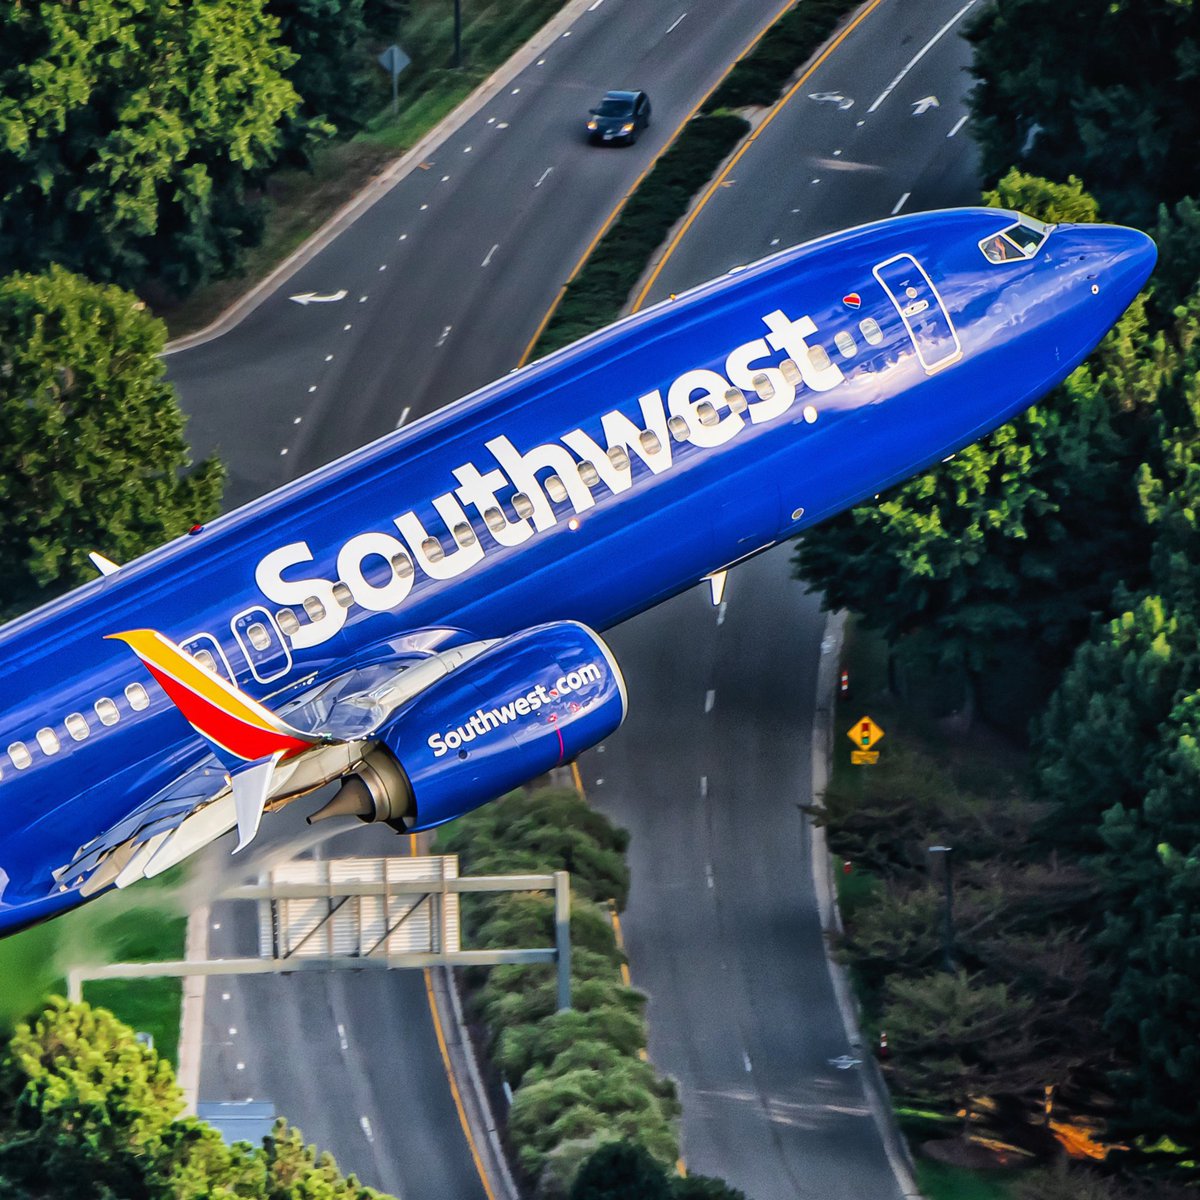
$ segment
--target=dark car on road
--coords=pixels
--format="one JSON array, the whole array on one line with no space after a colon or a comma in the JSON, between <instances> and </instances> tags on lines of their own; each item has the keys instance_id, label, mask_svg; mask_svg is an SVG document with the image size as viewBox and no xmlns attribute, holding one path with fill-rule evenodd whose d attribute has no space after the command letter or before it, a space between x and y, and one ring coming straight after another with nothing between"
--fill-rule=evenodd
<instances>
[{"instance_id":1,"label":"dark car on road","mask_svg":"<svg viewBox=\"0 0 1200 1200\"><path fill-rule=\"evenodd\" d=\"M593 143L612 142L623 142L631 145L636 141L639 134L649 123L651 108L648 97L643 91L609 91L596 107L591 109L587 127L589 141Z\"/></svg>"}]
</instances>

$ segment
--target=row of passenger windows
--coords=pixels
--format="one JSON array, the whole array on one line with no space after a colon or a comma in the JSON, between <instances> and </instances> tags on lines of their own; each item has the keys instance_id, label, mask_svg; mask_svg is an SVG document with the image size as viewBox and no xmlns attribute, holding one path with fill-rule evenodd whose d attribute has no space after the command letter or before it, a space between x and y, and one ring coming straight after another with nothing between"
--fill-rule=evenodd
<instances>
[{"instance_id":1,"label":"row of passenger windows","mask_svg":"<svg viewBox=\"0 0 1200 1200\"><path fill-rule=\"evenodd\" d=\"M269 629L257 622L246 627L246 636L254 650L265 651L273 644ZM285 607L274 614L281 633L293 637L302 627L296 611ZM468 522L455 523L450 533L458 547L469 548L478 542L477 534ZM561 503L569 497L568 487L557 474L545 479L544 488L552 501ZM710 427L720 422L720 415L711 401L701 401L694 406L699 424ZM415 568L408 554L399 552L390 559L390 566L397 579L412 577ZM481 516L492 534L503 530L509 522L499 507L486 507ZM515 492L510 501L518 520L530 518L535 510L532 500L524 492ZM732 386L723 395L730 412L741 415L749 406L744 391ZM576 466L581 483L590 488L600 485L601 477L594 463L584 459ZM773 400L776 391L765 371L752 376L753 389L760 400ZM884 339L880 325L869 316L859 323L859 330L869 345L877 345ZM859 346L849 332L839 331L833 339L843 359L855 357ZM797 388L804 377L794 360L786 358L777 367L785 382ZM430 563L444 559L446 551L439 539L430 536L421 543L421 552ZM327 616L324 602L312 595L302 602L303 613L314 623ZM687 420L674 414L666 421L673 440L683 442L691 435ZM644 453L651 455L661 452L662 442L653 430L642 430L637 438ZM809 362L816 371L826 371L832 363L824 347L815 345L808 348ZM623 472L630 469L630 457L624 447L614 446L605 453L616 470ZM339 605L349 609L355 601L347 583L338 580L333 586L333 596ZM212 671L220 673L211 652L199 650L194 656ZM802 411L805 422L814 424L819 413L809 404Z\"/></svg>"},{"instance_id":2,"label":"row of passenger windows","mask_svg":"<svg viewBox=\"0 0 1200 1200\"><path fill-rule=\"evenodd\" d=\"M74 712L67 715L64 721L65 730L71 739L77 742L85 740L92 732L88 717L81 712ZM108 697L100 697L93 706L95 717L102 726L114 726L120 719L120 712L114 700ZM35 738L38 746L48 757L58 753L62 746L62 740L54 727L44 727L36 732ZM28 768L32 763L31 748L24 741L16 741L7 746L7 755L13 766L20 770ZM136 682L128 685L123 691L132 711L143 710L149 706L150 698L144 686Z\"/></svg>"}]
</instances>

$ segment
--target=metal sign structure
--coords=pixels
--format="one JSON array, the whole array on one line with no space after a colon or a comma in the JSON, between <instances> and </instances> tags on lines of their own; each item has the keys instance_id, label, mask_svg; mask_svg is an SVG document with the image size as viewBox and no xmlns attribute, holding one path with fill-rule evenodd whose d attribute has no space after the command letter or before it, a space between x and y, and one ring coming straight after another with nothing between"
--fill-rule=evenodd
<instances>
[{"instance_id":1,"label":"metal sign structure","mask_svg":"<svg viewBox=\"0 0 1200 1200\"><path fill-rule=\"evenodd\" d=\"M115 964L70 968L67 973L68 999L81 1001L85 982L99 979L268 974L283 974L314 970L350 970L502 965L553 962L556 966L558 1010L571 1008L569 872L457 878L457 861L414 869L426 878L402 877L401 864L423 861L421 856L380 860L349 859L307 864L327 871L325 881L280 880L277 871L262 884L231 888L220 900L251 900L268 906L267 928L260 908L260 957ZM457 899L462 893L552 891L555 897L554 946L489 950L462 949L459 944ZM399 932L407 920L415 921L404 933Z\"/></svg>"}]
</instances>

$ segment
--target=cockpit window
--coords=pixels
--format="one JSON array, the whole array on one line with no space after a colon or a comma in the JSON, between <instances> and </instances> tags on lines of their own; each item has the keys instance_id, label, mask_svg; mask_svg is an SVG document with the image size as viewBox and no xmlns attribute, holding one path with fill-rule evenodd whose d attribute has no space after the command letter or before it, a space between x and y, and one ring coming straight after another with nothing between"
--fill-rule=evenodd
<instances>
[{"instance_id":1,"label":"cockpit window","mask_svg":"<svg viewBox=\"0 0 1200 1200\"><path fill-rule=\"evenodd\" d=\"M1033 218L1022 215L1017 222L980 242L980 248L990 263L1000 263L1026 260L1034 256L1054 228Z\"/></svg>"}]
</instances>

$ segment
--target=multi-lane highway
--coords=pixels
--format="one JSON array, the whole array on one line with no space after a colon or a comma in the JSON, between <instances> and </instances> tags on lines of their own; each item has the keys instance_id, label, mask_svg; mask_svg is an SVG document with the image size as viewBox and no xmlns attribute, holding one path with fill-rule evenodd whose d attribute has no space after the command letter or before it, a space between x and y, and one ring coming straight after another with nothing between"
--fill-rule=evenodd
<instances>
[{"instance_id":1,"label":"multi-lane highway","mask_svg":"<svg viewBox=\"0 0 1200 1200\"><path fill-rule=\"evenodd\" d=\"M810 738L816 713L816 675L825 623L816 601L790 578L788 551L781 549L731 572L723 608L714 611L704 586L628 623L609 636L629 682L631 714L620 734L581 764L590 798L631 831L632 898L623 923L634 983L648 992L652 1062L678 1080L683 1108L683 1153L691 1170L721 1176L757 1200L884 1200L904 1194L870 1110L862 1073L830 1062L860 1052L849 1045L825 961L810 862L810 829L797 808L811 800ZM648 303L809 237L902 211L978 202L972 147L963 131L969 48L957 34L971 7L958 0L907 4L883 0L800 86L714 186L648 284Z\"/></svg>"},{"instance_id":2,"label":"multi-lane highway","mask_svg":"<svg viewBox=\"0 0 1200 1200\"><path fill-rule=\"evenodd\" d=\"M807 799L814 668L823 628L815 603L788 579L785 552L735 571L722 614L694 592L620 629L613 639L631 682L632 714L627 728L583 765L591 796L633 830L634 894L626 925L635 981L651 994L651 1057L682 1084L684 1155L693 1169L725 1176L755 1199L897 1195L857 1074L827 1065L847 1048L827 975L798 804ZM511 369L575 261L653 153L778 4L711 0L674 11L617 0L581 6L578 21L499 95L230 333L169 359L200 453L216 445L232 466L231 501L242 502ZM706 202L652 284L652 299L828 229L897 211L972 200L969 146L962 130L965 50L951 21L963 6L938 0L881 0L765 127ZM204 1099L267 1097L363 1180L413 1200L481 1195L441 1069L420 975L308 978L209 985ZM648 88L657 122L632 152L588 148L578 136L581 116L600 91L623 84ZM216 912L215 949L229 954L251 935ZM348 834L340 852L373 853L373 831ZM343 300L299 306L288 295L344 291Z\"/></svg>"}]
</instances>

